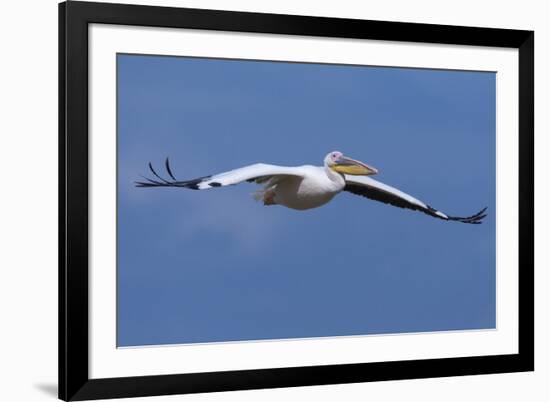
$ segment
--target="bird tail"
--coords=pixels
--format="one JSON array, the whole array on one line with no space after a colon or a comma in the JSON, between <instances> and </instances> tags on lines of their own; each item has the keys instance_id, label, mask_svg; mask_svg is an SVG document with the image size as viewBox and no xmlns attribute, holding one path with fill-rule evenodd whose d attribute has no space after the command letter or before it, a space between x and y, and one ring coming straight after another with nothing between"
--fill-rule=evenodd
<instances>
[{"instance_id":1,"label":"bird tail","mask_svg":"<svg viewBox=\"0 0 550 402\"><path fill-rule=\"evenodd\" d=\"M258 190L251 194L253 195L254 200L259 201L263 200L265 192L265 189L263 188Z\"/></svg>"},{"instance_id":2,"label":"bird tail","mask_svg":"<svg viewBox=\"0 0 550 402\"><path fill-rule=\"evenodd\" d=\"M274 205L276 204L275 199L275 195L274 188L273 186L269 186L261 189L253 193L253 198L257 201L262 201L264 205Z\"/></svg>"}]
</instances>

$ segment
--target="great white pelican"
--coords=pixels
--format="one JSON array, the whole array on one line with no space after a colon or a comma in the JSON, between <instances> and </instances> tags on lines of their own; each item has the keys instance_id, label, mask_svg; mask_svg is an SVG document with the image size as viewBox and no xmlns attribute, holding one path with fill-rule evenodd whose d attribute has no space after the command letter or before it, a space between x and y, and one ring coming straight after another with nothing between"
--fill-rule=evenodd
<instances>
[{"instance_id":1,"label":"great white pelican","mask_svg":"<svg viewBox=\"0 0 550 402\"><path fill-rule=\"evenodd\" d=\"M486 208L471 216L464 217L450 216L397 189L368 177L378 173L377 169L367 164L348 157L337 151L333 151L326 155L323 166L306 165L294 167L289 167L258 163L221 173L183 181L177 180L172 172L168 158L165 162L165 168L171 180L161 177L149 162L149 168L155 179L145 178L146 181L135 182L137 187L170 187L203 190L237 184L244 182L252 182L264 186L253 195L258 200L262 200L264 205L280 205L297 210L305 210L319 207L329 202L342 191L348 192L398 207L419 211L436 218L448 221L455 221L471 224L480 224L485 216Z\"/></svg>"}]
</instances>

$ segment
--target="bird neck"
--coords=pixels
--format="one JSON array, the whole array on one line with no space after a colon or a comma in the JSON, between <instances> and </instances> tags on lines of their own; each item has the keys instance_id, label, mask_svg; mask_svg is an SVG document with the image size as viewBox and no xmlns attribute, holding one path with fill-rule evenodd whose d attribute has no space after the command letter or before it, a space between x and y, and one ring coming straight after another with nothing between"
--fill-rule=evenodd
<instances>
[{"instance_id":1,"label":"bird neck","mask_svg":"<svg viewBox=\"0 0 550 402\"><path fill-rule=\"evenodd\" d=\"M329 179L334 182L342 185L345 184L345 180L344 175L331 169L329 166L325 165L325 171Z\"/></svg>"}]
</instances>

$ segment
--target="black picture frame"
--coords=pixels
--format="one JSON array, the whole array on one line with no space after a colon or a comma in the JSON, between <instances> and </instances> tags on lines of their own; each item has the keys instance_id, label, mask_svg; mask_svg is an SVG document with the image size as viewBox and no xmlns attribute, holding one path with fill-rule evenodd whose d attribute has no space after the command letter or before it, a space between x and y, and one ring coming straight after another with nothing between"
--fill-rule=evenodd
<instances>
[{"instance_id":1,"label":"black picture frame","mask_svg":"<svg viewBox=\"0 0 550 402\"><path fill-rule=\"evenodd\" d=\"M66 400L82 400L282 387L465 375L529 371L534 370L534 31L452 26L252 13L70 1L59 4L59 398ZM88 27L91 23L180 28L381 40L514 48L519 50L519 277L519 354L468 357L251 370L97 379L89 379L88 320L88 42Z\"/></svg>"}]
</instances>

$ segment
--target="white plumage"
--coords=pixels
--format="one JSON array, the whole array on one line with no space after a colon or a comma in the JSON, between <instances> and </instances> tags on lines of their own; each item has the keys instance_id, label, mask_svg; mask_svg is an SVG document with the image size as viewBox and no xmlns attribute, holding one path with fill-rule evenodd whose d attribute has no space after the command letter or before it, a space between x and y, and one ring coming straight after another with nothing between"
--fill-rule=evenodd
<instances>
[{"instance_id":1,"label":"white plumage","mask_svg":"<svg viewBox=\"0 0 550 402\"><path fill-rule=\"evenodd\" d=\"M437 218L449 221L456 221L473 224L479 224L485 216L486 207L474 215L467 217L453 217L436 210L425 203L397 189L368 177L378 173L376 169L364 163L345 156L340 152L335 151L328 154L324 160L324 166L314 166L308 165L289 167L258 163L218 174L180 182L174 177L167 158L165 165L168 174L172 180L168 180L160 176L149 163L149 168L156 178L136 183L138 187L172 187L202 190L248 182L252 182L262 185L261 189L255 193L255 198L262 201L266 205L279 205L298 210L305 210L319 207L329 202L340 192L346 191L395 206L420 211Z\"/></svg>"}]
</instances>

